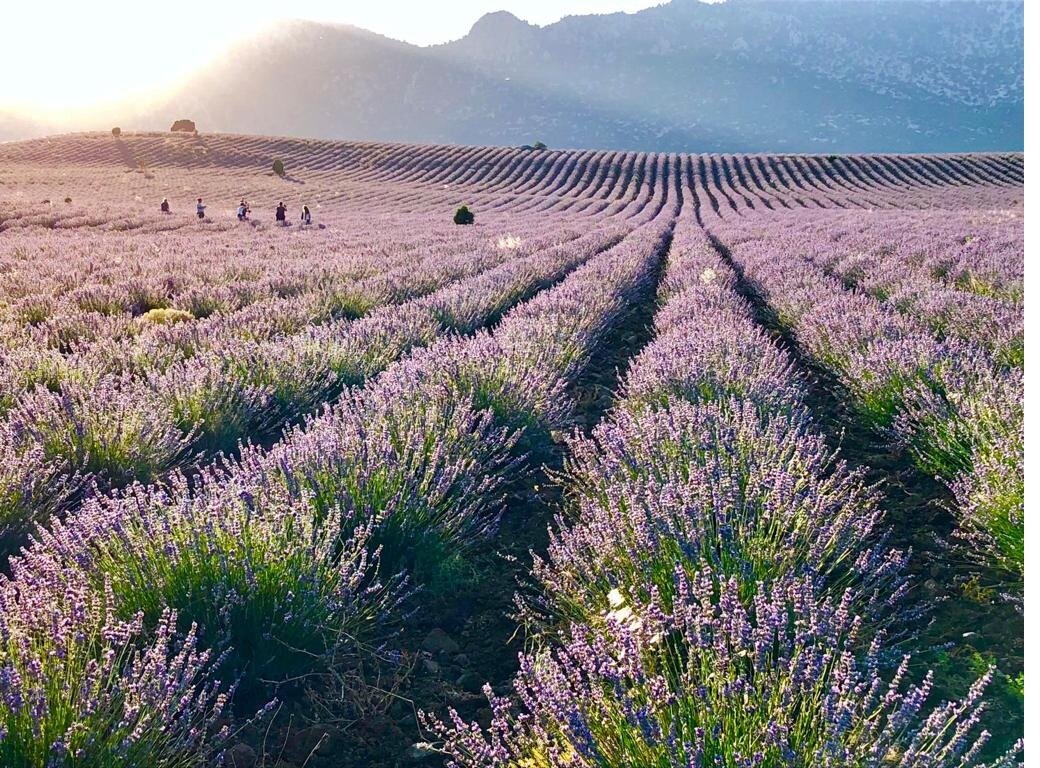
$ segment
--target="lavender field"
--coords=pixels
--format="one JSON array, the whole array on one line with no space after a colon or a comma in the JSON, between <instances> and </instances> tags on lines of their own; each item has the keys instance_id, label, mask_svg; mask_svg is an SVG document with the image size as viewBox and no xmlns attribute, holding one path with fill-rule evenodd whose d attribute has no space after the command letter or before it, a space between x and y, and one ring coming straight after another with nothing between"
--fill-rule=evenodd
<instances>
[{"instance_id":1,"label":"lavender field","mask_svg":"<svg viewBox=\"0 0 1040 768\"><path fill-rule=\"evenodd\" d=\"M81 134L0 146L0 765L16 768L438 766L521 768L859 766L930 768L1022 765L1024 512L1023 155L696 155L361 143L192 134ZM470 227L451 221L463 203L476 214ZM289 206L289 227L274 222L279 201ZM235 218L239 199L250 201L251 219Z\"/></svg>"}]
</instances>

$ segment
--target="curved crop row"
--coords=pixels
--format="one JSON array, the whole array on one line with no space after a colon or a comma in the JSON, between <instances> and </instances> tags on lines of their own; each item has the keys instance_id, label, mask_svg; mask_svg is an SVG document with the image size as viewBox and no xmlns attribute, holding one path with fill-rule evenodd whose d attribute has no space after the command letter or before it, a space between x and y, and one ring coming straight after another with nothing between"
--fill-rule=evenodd
<instances>
[{"instance_id":1,"label":"curved crop row","mask_svg":"<svg viewBox=\"0 0 1040 768\"><path fill-rule=\"evenodd\" d=\"M651 169L664 156L656 153L538 150L495 147L425 146L295 140L213 135L186 139L154 134L130 134L120 137L86 135L6 145L0 151L6 166L33 172L45 188L65 191L75 185L73 204L58 204L0 199L0 228L87 227L152 232L199 229L189 215L156 216L154 195L187 190L229 205L243 193L259 208L271 207L286 194L285 181L268 173L272 156L279 156L307 186L305 194L335 220L392 206L412 212L440 213L463 202L477 203L484 209L605 211L595 200L608 200L607 207L625 199L640 168ZM818 156L768 155L676 156L680 164L695 163L711 196L705 202L722 216L743 216L761 209L815 210L822 208L934 208L939 197L944 208L974 207L983 198L996 207L1013 207L1021 194L1023 171L1019 154L932 156L840 155ZM102 169L125 182L81 192L82 186ZM235 229L233 209L228 207L204 229ZM233 185L223 176L203 172L218 167L234 169ZM138 192L128 206L127 189ZM81 197L93 201L89 209L80 204Z\"/></svg>"},{"instance_id":2,"label":"curved crop row","mask_svg":"<svg viewBox=\"0 0 1040 768\"><path fill-rule=\"evenodd\" d=\"M989 735L976 729L989 674L980 679L963 700L926 708L932 679L910 684L906 657L892 676L882 675L886 638L871 614L901 596L903 555L887 551L877 528L880 516L858 477L834 462L811 423L791 361L753 324L749 307L733 293L733 277L698 230L681 226L674 241L655 340L632 364L618 411L588 439L577 439L569 473L577 502L571 522L560 518L547 560L534 562L542 597L537 609L565 623L561 638L551 634L546 651L522 656L514 702L488 694L493 717L487 734L453 714L450 725L425 717L453 766L689 766L975 766ZM1015 766L1018 745L993 765Z\"/></svg>"},{"instance_id":3,"label":"curved crop row","mask_svg":"<svg viewBox=\"0 0 1040 768\"><path fill-rule=\"evenodd\" d=\"M5 437L0 464L0 519L8 531L16 531L58 509L85 483L115 488L133 481L148 482L204 456L234 449L237 443L273 431L286 422L295 422L346 387L361 383L413 347L428 344L440 335L454 331L468 333L493 321L512 305L557 280L597 252L617 242L624 231L606 227L574 242L503 262L487 271L444 286L430 295L380 309L359 320L330 323L293 336L256 341L242 340L206 354L197 354L143 380L124 374L95 380L62 382L54 392L40 388L22 397L0 427ZM462 261L454 270L464 275L473 269ZM449 269L440 276L450 280Z\"/></svg>"},{"instance_id":4,"label":"curved crop row","mask_svg":"<svg viewBox=\"0 0 1040 768\"><path fill-rule=\"evenodd\" d=\"M957 495L957 513L970 550L987 565L1010 573L1014 591L1020 593L1024 561L1023 370L995 365L984 350L954 339L939 341L913 318L887 308L865 293L851 292L812 263L812 252L829 250L829 243L773 233L767 238L737 233L722 233L733 257L754 289L817 364L835 376L845 388L864 423L884 434L891 434L908 447L918 466L927 474L943 478ZM776 253L791 254L781 261Z\"/></svg>"},{"instance_id":5,"label":"curved crop row","mask_svg":"<svg viewBox=\"0 0 1040 768\"><path fill-rule=\"evenodd\" d=\"M217 686L216 680L241 678L247 700L277 682L302 675L318 675L367 651L387 622L400 617L399 604L407 590L400 569L414 573L444 566L443 556L458 558L494 529L506 477L524 469L526 454L548 430L567 425L570 411L564 392L608 330L626 314L633 299L649 291L670 227L657 225L642 229L590 261L556 287L513 309L494 332L444 340L404 361L291 434L271 450L247 449L241 458L207 472L198 485L177 485L164 489L137 486L122 496L92 499L63 524L55 519L23 557L13 558L4 611L17 617L47 595L61 595L76 584L85 584L89 595L107 595L111 620L142 615L137 644L150 645L153 628L177 621L182 630L194 625L199 647L220 655L198 685ZM55 649L67 645L66 624L36 628L25 647L14 647L12 663L27 664L27 648ZM89 675L57 658L47 672L77 694L88 684ZM88 703L75 696L60 725L74 731L88 721ZM159 710L142 732L182 733L181 721L167 722ZM10 695L0 698L0 720L16 716ZM179 765L158 749L149 765ZM111 733L98 724L96 738L105 744ZM23 744L35 745L34 734L22 733Z\"/></svg>"}]
</instances>

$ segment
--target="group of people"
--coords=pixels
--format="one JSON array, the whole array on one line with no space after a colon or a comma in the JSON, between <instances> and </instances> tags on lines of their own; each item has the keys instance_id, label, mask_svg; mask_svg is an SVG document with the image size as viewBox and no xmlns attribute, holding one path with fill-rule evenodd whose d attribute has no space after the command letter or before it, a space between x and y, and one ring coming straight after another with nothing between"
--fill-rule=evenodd
<instances>
[{"instance_id":1,"label":"group of people","mask_svg":"<svg viewBox=\"0 0 1040 768\"><path fill-rule=\"evenodd\" d=\"M288 208L280 201L275 210L275 221L282 226L288 226L287 217ZM247 202L242 198L237 209L237 217L239 221L247 221L251 210ZM301 225L310 225L312 221L312 216L308 206L304 204L301 209L300 218ZM196 204L196 214L199 219L204 219L206 206L200 196ZM160 211L164 214L170 214L171 210L168 198L163 198L160 205Z\"/></svg>"}]
</instances>

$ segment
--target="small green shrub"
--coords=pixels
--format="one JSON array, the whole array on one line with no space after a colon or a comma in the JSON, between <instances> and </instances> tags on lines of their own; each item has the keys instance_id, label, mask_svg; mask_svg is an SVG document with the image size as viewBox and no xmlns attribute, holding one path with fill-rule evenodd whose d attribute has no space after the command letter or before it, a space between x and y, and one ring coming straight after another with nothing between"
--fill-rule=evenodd
<instances>
[{"instance_id":1,"label":"small green shrub","mask_svg":"<svg viewBox=\"0 0 1040 768\"><path fill-rule=\"evenodd\" d=\"M464 205L457 209L454 215L454 223L457 225L469 225L474 223L475 218L473 213L469 210L468 206Z\"/></svg>"},{"instance_id":2,"label":"small green shrub","mask_svg":"<svg viewBox=\"0 0 1040 768\"><path fill-rule=\"evenodd\" d=\"M180 322L194 319L194 316L188 311L172 308L155 308L146 312L140 316L140 320L145 323L160 325L172 324Z\"/></svg>"},{"instance_id":3,"label":"small green shrub","mask_svg":"<svg viewBox=\"0 0 1040 768\"><path fill-rule=\"evenodd\" d=\"M112 135L115 137L119 137L121 134L121 129L118 127L113 127L111 130Z\"/></svg>"},{"instance_id":4,"label":"small green shrub","mask_svg":"<svg viewBox=\"0 0 1040 768\"><path fill-rule=\"evenodd\" d=\"M284 176L285 174L284 162L280 159L275 159L272 164L272 171L279 176Z\"/></svg>"}]
</instances>

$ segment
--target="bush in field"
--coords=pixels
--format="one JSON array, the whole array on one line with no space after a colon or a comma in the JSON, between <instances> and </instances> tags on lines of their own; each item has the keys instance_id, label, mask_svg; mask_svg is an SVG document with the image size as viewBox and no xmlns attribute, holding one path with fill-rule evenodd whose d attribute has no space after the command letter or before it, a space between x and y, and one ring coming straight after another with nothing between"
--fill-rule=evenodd
<instances>
[{"instance_id":1,"label":"bush in field","mask_svg":"<svg viewBox=\"0 0 1040 768\"><path fill-rule=\"evenodd\" d=\"M121 134L121 128L117 127L113 127L111 130L112 135L115 137L119 137Z\"/></svg>"},{"instance_id":2,"label":"bush in field","mask_svg":"<svg viewBox=\"0 0 1040 768\"><path fill-rule=\"evenodd\" d=\"M275 159L272 164L272 169L274 173L280 177L285 175L285 169L283 161L280 159Z\"/></svg>"},{"instance_id":3,"label":"bush in field","mask_svg":"<svg viewBox=\"0 0 1040 768\"><path fill-rule=\"evenodd\" d=\"M124 375L103 377L94 381L63 380L54 392L40 386L23 396L7 416L10 433L17 442L16 450L24 452L38 451L43 459L66 474L78 473L96 480L105 487L119 487L135 481L150 482L173 466L190 445L185 435L171 422L169 413L158 398L135 384L131 376Z\"/></svg>"},{"instance_id":4,"label":"bush in field","mask_svg":"<svg viewBox=\"0 0 1040 768\"><path fill-rule=\"evenodd\" d=\"M67 503L82 485L82 477L69 472L63 464L50 460L40 448L25 450L16 432L18 424L4 425L0 427L0 545L6 553L12 550L6 547ZM0 401L0 406L11 406L10 402Z\"/></svg>"},{"instance_id":5,"label":"bush in field","mask_svg":"<svg viewBox=\"0 0 1040 768\"><path fill-rule=\"evenodd\" d=\"M594 430L593 439L573 439L568 466L580 511L573 516L579 522L552 535L548 560L535 559L534 572L546 591L540 604L559 617L595 625L601 620L597 605L618 584L642 601L654 593L670 609L676 564L683 564L690 572L709 565L716 574L744 576L748 585L779 575L818 574L836 594L850 587L857 610L884 611L884 606L873 605L879 593L887 604L905 593L899 571L905 559L880 545L865 547L861 542L876 539L879 515L859 476L833 469L830 451L805 414L780 414L764 418L751 406L732 402L722 407L677 404L667 411L621 412ZM626 552L640 552L638 561L626 556Z\"/></svg>"},{"instance_id":6,"label":"bush in field","mask_svg":"<svg viewBox=\"0 0 1040 768\"><path fill-rule=\"evenodd\" d=\"M197 131L196 126L194 121L189 119L180 119L175 121L171 127L171 132L183 132L196 133Z\"/></svg>"},{"instance_id":7,"label":"bush in field","mask_svg":"<svg viewBox=\"0 0 1040 768\"><path fill-rule=\"evenodd\" d=\"M154 308L140 315L140 321L147 324L164 325L172 324L186 321L194 319L194 316L188 311L172 308Z\"/></svg>"},{"instance_id":8,"label":"bush in field","mask_svg":"<svg viewBox=\"0 0 1040 768\"><path fill-rule=\"evenodd\" d=\"M457 209L454 215L454 223L457 225L466 225L473 224L475 219L474 215L465 204Z\"/></svg>"}]
</instances>

